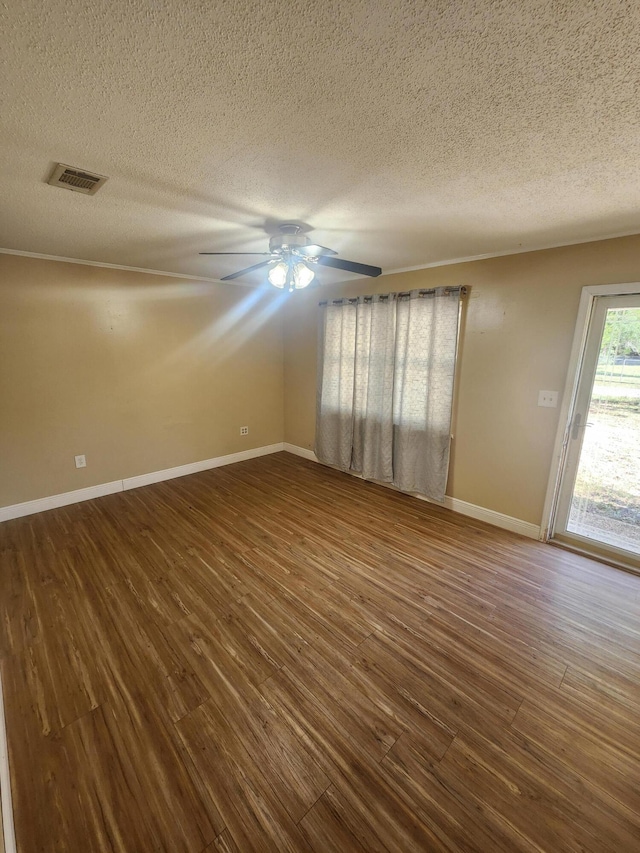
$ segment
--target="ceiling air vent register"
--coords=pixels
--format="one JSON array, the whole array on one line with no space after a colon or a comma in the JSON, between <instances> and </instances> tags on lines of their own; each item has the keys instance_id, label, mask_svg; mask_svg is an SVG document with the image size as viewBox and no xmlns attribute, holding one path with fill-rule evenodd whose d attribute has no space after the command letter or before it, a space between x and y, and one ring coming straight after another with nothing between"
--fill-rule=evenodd
<instances>
[{"instance_id":1,"label":"ceiling air vent register","mask_svg":"<svg viewBox=\"0 0 640 853\"><path fill-rule=\"evenodd\" d=\"M63 164L57 164L48 182L50 185L85 194L92 195L106 182L107 177L91 173L81 169Z\"/></svg>"}]
</instances>

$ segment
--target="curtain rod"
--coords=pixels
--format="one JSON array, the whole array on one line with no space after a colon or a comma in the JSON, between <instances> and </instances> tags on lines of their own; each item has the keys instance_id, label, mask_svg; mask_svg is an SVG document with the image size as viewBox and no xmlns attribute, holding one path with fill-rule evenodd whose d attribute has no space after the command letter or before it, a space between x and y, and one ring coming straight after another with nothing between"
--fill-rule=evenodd
<instances>
[{"instance_id":1,"label":"curtain rod","mask_svg":"<svg viewBox=\"0 0 640 853\"><path fill-rule=\"evenodd\" d=\"M452 293L459 292L462 297L467 295L467 286L458 286L456 287L446 287L442 290L444 295L448 295ZM346 301L353 302L357 302L359 298L363 298L365 301L373 299L372 295L361 297L345 297L341 299L331 300L331 304L339 304ZM392 296L408 298L414 291L404 291L395 293L381 294L376 294L382 299L386 299ZM430 289L422 289L416 290L419 296L435 294L439 288L434 288ZM329 300L319 302L320 307L329 304Z\"/></svg>"}]
</instances>

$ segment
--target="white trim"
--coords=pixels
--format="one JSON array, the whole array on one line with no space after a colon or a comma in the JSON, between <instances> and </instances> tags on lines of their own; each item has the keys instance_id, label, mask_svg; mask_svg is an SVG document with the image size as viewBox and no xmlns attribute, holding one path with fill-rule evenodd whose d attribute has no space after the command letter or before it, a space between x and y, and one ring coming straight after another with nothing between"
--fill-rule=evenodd
<instances>
[{"instance_id":1,"label":"white trim","mask_svg":"<svg viewBox=\"0 0 640 853\"><path fill-rule=\"evenodd\" d=\"M525 248L521 248L492 252L437 261L383 271L383 276L400 274L401 273L503 257L512 255L523 254L634 236L638 236L640 233L637 228L635 230L622 232L596 237L583 238L565 242L546 244ZM243 287L256 287L254 285L236 280L229 282L223 282L219 279L201 276L122 265L98 261L64 257L8 248L0 248L0 253L40 259L151 274L219 284L230 284Z\"/></svg>"},{"instance_id":2,"label":"white trim","mask_svg":"<svg viewBox=\"0 0 640 853\"><path fill-rule=\"evenodd\" d=\"M640 282L587 286L582 288L566 379L562 400L548 483L543 508L540 538L545 542L550 538L555 514L564 459L564 446L566 433L572 418L579 378L579 374L595 297L631 294L640 293Z\"/></svg>"},{"instance_id":3,"label":"white trim","mask_svg":"<svg viewBox=\"0 0 640 853\"><path fill-rule=\"evenodd\" d=\"M624 283L586 286L581 290L592 296L599 296L632 295L640 293L640 282L630 282Z\"/></svg>"},{"instance_id":4,"label":"white trim","mask_svg":"<svg viewBox=\"0 0 640 853\"><path fill-rule=\"evenodd\" d=\"M304 448L285 442L283 446L284 451L288 452L303 458L316 462L319 462L314 451Z\"/></svg>"},{"instance_id":5,"label":"white trim","mask_svg":"<svg viewBox=\"0 0 640 853\"><path fill-rule=\"evenodd\" d=\"M277 452L282 451L284 447L283 442L271 445L252 449L179 466L133 477L123 479L122 486L125 491L143 486L196 473Z\"/></svg>"},{"instance_id":6,"label":"white trim","mask_svg":"<svg viewBox=\"0 0 640 853\"><path fill-rule=\"evenodd\" d=\"M443 266L466 263L514 255L523 254L592 243L633 236L638 236L640 233L637 228L635 230L611 234L599 237L593 237L573 240L569 242L564 242L538 245L533 247L499 251L438 261L407 267L384 271L383 276L391 275Z\"/></svg>"},{"instance_id":7,"label":"white trim","mask_svg":"<svg viewBox=\"0 0 640 853\"><path fill-rule=\"evenodd\" d=\"M9 520L76 503L158 482L183 476L281 451L285 448L282 442L272 445L255 448L223 456L136 476L55 495L18 504L0 507L0 522Z\"/></svg>"},{"instance_id":8,"label":"white trim","mask_svg":"<svg viewBox=\"0 0 640 853\"><path fill-rule=\"evenodd\" d=\"M100 484L89 487L8 506L0 507L0 522L33 514L115 493L123 490L122 480L118 480L108 483Z\"/></svg>"},{"instance_id":9,"label":"white trim","mask_svg":"<svg viewBox=\"0 0 640 853\"><path fill-rule=\"evenodd\" d=\"M201 276L136 267L91 260L79 259L6 248L0 248L0 254L5 254L44 260L126 271L176 278L223 285L232 284L237 286L254 288L258 286L235 280L228 282L224 282L219 279Z\"/></svg>"},{"instance_id":10,"label":"white trim","mask_svg":"<svg viewBox=\"0 0 640 853\"><path fill-rule=\"evenodd\" d=\"M518 534L535 539L540 539L541 530L540 526L502 513L472 504L462 500L446 496L444 506L456 512Z\"/></svg>"},{"instance_id":11,"label":"white trim","mask_svg":"<svg viewBox=\"0 0 640 853\"><path fill-rule=\"evenodd\" d=\"M410 494L410 496L438 506L444 507L458 513L533 539L540 539L541 532L540 526L482 507L472 504L462 500L447 496L442 504L430 500L422 495ZM284 447L285 451L312 461L319 462L313 451L285 442ZM343 472L362 479L361 475L354 472ZM384 486L395 490L395 487L385 483L378 483Z\"/></svg>"},{"instance_id":12,"label":"white trim","mask_svg":"<svg viewBox=\"0 0 640 853\"><path fill-rule=\"evenodd\" d=\"M13 814L7 736L1 673L0 674L0 785L2 820L4 844L4 853L16 853L17 849L16 844Z\"/></svg>"}]
</instances>

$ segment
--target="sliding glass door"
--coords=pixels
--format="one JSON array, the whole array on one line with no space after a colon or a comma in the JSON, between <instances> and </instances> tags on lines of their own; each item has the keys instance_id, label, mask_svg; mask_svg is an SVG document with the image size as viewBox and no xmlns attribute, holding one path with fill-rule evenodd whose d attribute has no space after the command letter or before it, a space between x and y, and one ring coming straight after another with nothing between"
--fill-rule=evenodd
<instances>
[{"instance_id":1,"label":"sliding glass door","mask_svg":"<svg viewBox=\"0 0 640 853\"><path fill-rule=\"evenodd\" d=\"M565 438L564 468L559 492L553 538L633 564L640 560L640 294L596 297L590 322L571 422Z\"/></svg>"}]
</instances>

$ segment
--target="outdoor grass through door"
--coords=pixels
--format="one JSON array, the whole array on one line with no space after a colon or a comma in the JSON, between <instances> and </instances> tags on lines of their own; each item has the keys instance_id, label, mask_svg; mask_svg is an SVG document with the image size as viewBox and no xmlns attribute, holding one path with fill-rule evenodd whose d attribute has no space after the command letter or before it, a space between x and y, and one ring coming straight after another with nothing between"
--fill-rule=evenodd
<instances>
[{"instance_id":1,"label":"outdoor grass through door","mask_svg":"<svg viewBox=\"0 0 640 853\"><path fill-rule=\"evenodd\" d=\"M619 296L600 296L595 299L584 352L571 423L565 438L565 462L558 499L554 538L588 549L591 544L598 552L636 561L640 559L640 294Z\"/></svg>"}]
</instances>

